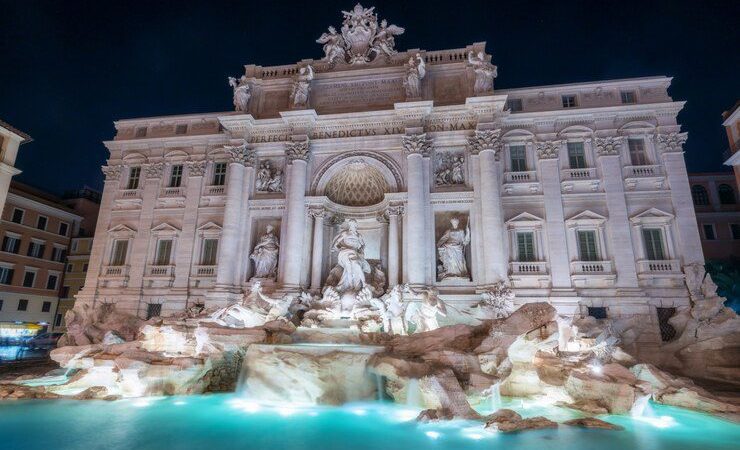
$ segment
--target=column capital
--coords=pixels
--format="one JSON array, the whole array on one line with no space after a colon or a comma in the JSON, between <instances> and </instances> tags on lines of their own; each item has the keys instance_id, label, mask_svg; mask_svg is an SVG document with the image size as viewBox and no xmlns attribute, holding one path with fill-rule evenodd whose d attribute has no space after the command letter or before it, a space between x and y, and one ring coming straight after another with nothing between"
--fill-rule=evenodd
<instances>
[{"instance_id":1,"label":"column capital","mask_svg":"<svg viewBox=\"0 0 740 450\"><path fill-rule=\"evenodd\" d=\"M308 216L313 218L316 219L323 219L327 217L328 216L328 212L326 210L323 206L314 206L308 208L307 211Z\"/></svg>"},{"instance_id":2,"label":"column capital","mask_svg":"<svg viewBox=\"0 0 740 450\"><path fill-rule=\"evenodd\" d=\"M161 179L164 171L165 164L161 162L159 163L144 164L143 169L144 175L146 179Z\"/></svg>"},{"instance_id":3,"label":"column capital","mask_svg":"<svg viewBox=\"0 0 740 450\"><path fill-rule=\"evenodd\" d=\"M107 166L102 166L102 171L105 176L105 181L118 181L121 177L124 166L119 165Z\"/></svg>"},{"instance_id":4,"label":"column capital","mask_svg":"<svg viewBox=\"0 0 740 450\"><path fill-rule=\"evenodd\" d=\"M286 147L285 151L288 162L291 163L298 160L308 162L310 155L310 141L307 139L299 141L290 141L285 143Z\"/></svg>"},{"instance_id":5,"label":"column capital","mask_svg":"<svg viewBox=\"0 0 740 450\"><path fill-rule=\"evenodd\" d=\"M624 136L609 136L605 137L594 137L594 144L598 156L618 156L622 145L624 140Z\"/></svg>"},{"instance_id":6,"label":"column capital","mask_svg":"<svg viewBox=\"0 0 740 450\"><path fill-rule=\"evenodd\" d=\"M188 175L192 177L201 177L205 174L206 166L206 161L190 161L186 163L188 170Z\"/></svg>"},{"instance_id":7,"label":"column capital","mask_svg":"<svg viewBox=\"0 0 740 450\"><path fill-rule=\"evenodd\" d=\"M688 137L688 133L684 132L683 133L675 132L670 133L656 133L654 138L662 150L664 152L668 153L683 152L683 145L686 141Z\"/></svg>"},{"instance_id":8,"label":"column capital","mask_svg":"<svg viewBox=\"0 0 740 450\"><path fill-rule=\"evenodd\" d=\"M496 153L500 152L501 144L500 138L501 130L499 129L490 129L486 130L476 130L474 136L470 136L468 139L468 144L469 152L473 155L477 155L481 152L488 150L492 150Z\"/></svg>"},{"instance_id":9,"label":"column capital","mask_svg":"<svg viewBox=\"0 0 740 450\"><path fill-rule=\"evenodd\" d=\"M427 138L426 133L421 133L402 136L402 144L404 152L407 156L414 154L419 154L423 157L428 157L431 151L432 145L431 139Z\"/></svg>"},{"instance_id":10,"label":"column capital","mask_svg":"<svg viewBox=\"0 0 740 450\"><path fill-rule=\"evenodd\" d=\"M559 156L559 152L562 141L555 140L553 141L539 141L535 142L536 151L539 159L557 159Z\"/></svg>"},{"instance_id":11,"label":"column capital","mask_svg":"<svg viewBox=\"0 0 740 450\"><path fill-rule=\"evenodd\" d=\"M385 215L390 216L400 216L404 214L405 214L405 210L404 206L399 204L400 205L389 205L385 211Z\"/></svg>"},{"instance_id":12,"label":"column capital","mask_svg":"<svg viewBox=\"0 0 740 450\"><path fill-rule=\"evenodd\" d=\"M240 145L233 146L229 145L224 145L224 151L229 155L229 162L245 166L252 167L256 164L256 151L248 146L249 145L245 142Z\"/></svg>"}]
</instances>

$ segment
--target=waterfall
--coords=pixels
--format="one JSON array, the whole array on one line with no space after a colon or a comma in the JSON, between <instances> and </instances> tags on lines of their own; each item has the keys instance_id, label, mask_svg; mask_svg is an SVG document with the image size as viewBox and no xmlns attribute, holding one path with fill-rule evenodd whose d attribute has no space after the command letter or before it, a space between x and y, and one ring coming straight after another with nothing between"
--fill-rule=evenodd
<instances>
[{"instance_id":1,"label":"waterfall","mask_svg":"<svg viewBox=\"0 0 740 450\"><path fill-rule=\"evenodd\" d=\"M88 354L91 350L89 347L75 354L65 365L66 369L64 376L68 378L73 370L77 370L75 363L80 359Z\"/></svg>"},{"instance_id":2,"label":"waterfall","mask_svg":"<svg viewBox=\"0 0 740 450\"><path fill-rule=\"evenodd\" d=\"M384 377L381 375L374 373L371 372L375 379L376 384L377 396L377 400L379 401L383 401L385 400Z\"/></svg>"},{"instance_id":3,"label":"waterfall","mask_svg":"<svg viewBox=\"0 0 740 450\"><path fill-rule=\"evenodd\" d=\"M501 409L502 404L500 390L500 381L492 385L490 389L490 396L491 410L494 412Z\"/></svg>"},{"instance_id":4,"label":"waterfall","mask_svg":"<svg viewBox=\"0 0 740 450\"><path fill-rule=\"evenodd\" d=\"M652 394L647 394L638 398L633 405L630 411L630 415L633 417L653 417L653 412L650 403L649 404Z\"/></svg>"},{"instance_id":5,"label":"waterfall","mask_svg":"<svg viewBox=\"0 0 740 450\"><path fill-rule=\"evenodd\" d=\"M407 384L406 391L406 402L407 406L413 407L417 407L421 406L419 383L418 379L414 378L410 378Z\"/></svg>"}]
</instances>

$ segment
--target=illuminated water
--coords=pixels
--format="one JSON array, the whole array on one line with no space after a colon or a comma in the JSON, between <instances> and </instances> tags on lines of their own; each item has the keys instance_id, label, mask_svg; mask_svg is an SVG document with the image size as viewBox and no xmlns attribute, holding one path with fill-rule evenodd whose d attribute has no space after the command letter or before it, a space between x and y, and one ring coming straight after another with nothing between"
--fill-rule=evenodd
<instances>
[{"instance_id":1,"label":"illuminated water","mask_svg":"<svg viewBox=\"0 0 740 450\"><path fill-rule=\"evenodd\" d=\"M479 423L459 421L433 424L418 424L413 419L419 410L383 403L353 404L338 408L312 408L268 407L251 402L234 394L201 396L132 399L113 402L95 401L29 401L0 403L0 446L5 449L179 449L243 448L252 450L339 449L362 450L366 449L401 450L430 449L546 449L589 450L644 449L689 450L736 449L740 438L740 426L705 415L659 405L652 405L654 417L636 420L628 416L604 416L605 420L625 426L625 431L585 430L562 426L555 430L533 431L507 435L484 431ZM551 407L513 400L504 402L527 416L553 412ZM555 418L562 421L574 413L559 410L564 416Z\"/></svg>"}]
</instances>

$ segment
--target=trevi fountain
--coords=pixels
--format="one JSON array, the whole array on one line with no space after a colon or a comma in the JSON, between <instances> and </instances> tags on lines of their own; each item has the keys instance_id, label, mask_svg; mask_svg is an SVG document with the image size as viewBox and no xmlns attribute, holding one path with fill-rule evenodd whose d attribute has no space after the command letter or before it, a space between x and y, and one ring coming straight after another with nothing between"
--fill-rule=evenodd
<instances>
[{"instance_id":1,"label":"trevi fountain","mask_svg":"<svg viewBox=\"0 0 740 450\"><path fill-rule=\"evenodd\" d=\"M53 436L57 448L419 449L424 448L692 449L735 448L740 440L737 402L700 387L707 382L737 386L740 319L724 305L703 265L690 204L680 148L683 142L664 78L572 84L590 118L558 118L550 102L561 102L557 88L541 87L493 93L496 70L482 44L439 52L395 50L395 39L406 31L359 4L319 38L325 57L273 68L247 65L244 77L230 78L235 112L203 116L193 122L212 144L196 145L157 161L156 150L125 144L146 135L135 122L119 122L106 172L106 185L90 273L74 309L66 315L67 332L50 356L61 367L44 376L3 380L0 386L0 440L4 448L47 448L42 435ZM641 173L620 164L621 141L644 137L657 168ZM635 89L655 120L634 121L627 105L611 106L614 92L624 86ZM177 238L177 254L166 270L155 271L145 243ZM186 187L158 187L172 164L188 166ZM144 167L142 185L120 184L132 167ZM227 184L202 180L220 175L219 157L228 163ZM649 200L635 193L655 188L668 193ZM588 152L585 168L569 168L584 150ZM655 308L673 308L667 322L655 315ZM620 107L626 112L607 121L604 117Z\"/></svg>"}]
</instances>

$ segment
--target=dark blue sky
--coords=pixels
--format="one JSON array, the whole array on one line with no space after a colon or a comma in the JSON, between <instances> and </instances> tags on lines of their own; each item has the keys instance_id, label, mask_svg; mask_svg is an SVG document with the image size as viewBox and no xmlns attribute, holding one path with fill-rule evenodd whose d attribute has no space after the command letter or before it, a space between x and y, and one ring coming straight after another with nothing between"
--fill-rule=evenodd
<instances>
[{"instance_id":1,"label":"dark blue sky","mask_svg":"<svg viewBox=\"0 0 740 450\"><path fill-rule=\"evenodd\" d=\"M17 165L24 171L19 180L56 192L85 186L102 187L100 168L108 154L101 141L112 138L115 119L231 110L231 94L225 78L241 74L243 64L275 65L293 63L305 58L322 56L321 45L313 43L329 25L340 25L340 9L351 9L354 0L297 2L257 1L74 1L0 0L0 118L30 134L36 141L23 146ZM500 70L495 86L502 88L657 75L675 76L670 92L674 99L689 101L679 119L690 136L686 149L690 171L723 171L721 153L728 147L719 115L740 99L740 65L737 50L740 46L740 1L511 1L398 1L376 0L363 5L374 6L381 17L407 29L397 41L398 49L417 48L432 50L460 47L484 40Z\"/></svg>"}]
</instances>

